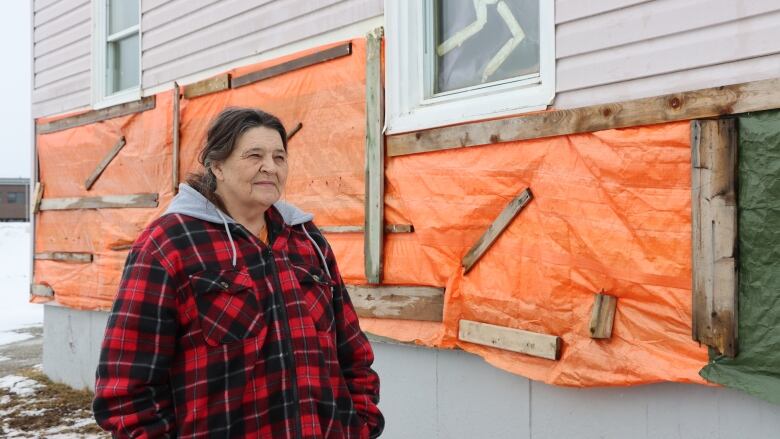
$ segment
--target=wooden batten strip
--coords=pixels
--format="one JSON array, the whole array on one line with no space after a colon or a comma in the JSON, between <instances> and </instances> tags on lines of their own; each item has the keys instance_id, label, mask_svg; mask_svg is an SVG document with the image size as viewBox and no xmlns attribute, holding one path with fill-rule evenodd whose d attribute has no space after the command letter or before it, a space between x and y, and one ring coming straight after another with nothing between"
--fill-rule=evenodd
<instances>
[{"instance_id":1,"label":"wooden batten strip","mask_svg":"<svg viewBox=\"0 0 780 439\"><path fill-rule=\"evenodd\" d=\"M287 142L291 139L302 129L303 125L300 121L294 128L287 133Z\"/></svg>"},{"instance_id":2,"label":"wooden batten strip","mask_svg":"<svg viewBox=\"0 0 780 439\"><path fill-rule=\"evenodd\" d=\"M286 73L313 65L342 57L352 55L351 41L330 48L307 55L264 69L244 75L232 78L231 83L231 88L237 88L266 79Z\"/></svg>"},{"instance_id":3,"label":"wooden batten strip","mask_svg":"<svg viewBox=\"0 0 780 439\"><path fill-rule=\"evenodd\" d=\"M155 108L156 102L155 96L149 96L136 101L117 105L98 110L94 110L61 119L37 126L36 129L37 134L46 134L102 121L135 113L146 111Z\"/></svg>"},{"instance_id":4,"label":"wooden batten strip","mask_svg":"<svg viewBox=\"0 0 780 439\"><path fill-rule=\"evenodd\" d=\"M180 136L180 101L181 97L180 88L177 82L174 82L173 95L173 113L172 136L172 190L175 195L178 191L179 179L179 168Z\"/></svg>"},{"instance_id":5,"label":"wooden batten strip","mask_svg":"<svg viewBox=\"0 0 780 439\"><path fill-rule=\"evenodd\" d=\"M482 345L552 360L559 360L562 341L560 337L483 323L467 320L459 320L459 340Z\"/></svg>"},{"instance_id":6,"label":"wooden batten strip","mask_svg":"<svg viewBox=\"0 0 780 439\"><path fill-rule=\"evenodd\" d=\"M31 211L33 215L38 213L40 209L40 204L42 199L44 187L44 183L37 181L39 182L35 182L34 193L32 198L32 202Z\"/></svg>"},{"instance_id":7,"label":"wooden batten strip","mask_svg":"<svg viewBox=\"0 0 780 439\"><path fill-rule=\"evenodd\" d=\"M363 233L365 229L364 226L353 225L351 226L320 226L319 229L322 233L333 234L356 233ZM414 233L414 226L410 224L389 224L385 226L385 233L390 233L394 234L401 233Z\"/></svg>"},{"instance_id":8,"label":"wooden batten strip","mask_svg":"<svg viewBox=\"0 0 780 439\"><path fill-rule=\"evenodd\" d=\"M207 79L186 85L183 94L184 98L189 99L222 91L231 88L231 75L227 73L223 73Z\"/></svg>"},{"instance_id":9,"label":"wooden batten strip","mask_svg":"<svg viewBox=\"0 0 780 439\"><path fill-rule=\"evenodd\" d=\"M30 294L33 296L50 298L54 297L54 290L50 286L41 284L32 284Z\"/></svg>"},{"instance_id":10,"label":"wooden batten strip","mask_svg":"<svg viewBox=\"0 0 780 439\"><path fill-rule=\"evenodd\" d=\"M594 304L592 310L589 328L591 338L600 339L606 339L611 338L617 301L617 297L601 293L594 294Z\"/></svg>"},{"instance_id":11,"label":"wooden batten strip","mask_svg":"<svg viewBox=\"0 0 780 439\"><path fill-rule=\"evenodd\" d=\"M780 78L704 89L616 103L597 105L572 109L549 111L527 115L424 130L388 136L387 141L387 155L391 157L433 151L556 136L701 118L780 108Z\"/></svg>"},{"instance_id":12,"label":"wooden batten strip","mask_svg":"<svg viewBox=\"0 0 780 439\"><path fill-rule=\"evenodd\" d=\"M381 48L384 29L380 27L369 33L366 38L366 113L365 146L365 185L364 248L365 276L369 283L377 284L382 281L383 271L384 212L384 136L382 129L384 120L383 109L383 89L381 73Z\"/></svg>"},{"instance_id":13,"label":"wooden batten strip","mask_svg":"<svg viewBox=\"0 0 780 439\"><path fill-rule=\"evenodd\" d=\"M381 318L442 322L443 308L444 288L416 286L385 286L377 287L357 285L346 285L351 300L357 312L360 317Z\"/></svg>"},{"instance_id":14,"label":"wooden batten strip","mask_svg":"<svg viewBox=\"0 0 780 439\"><path fill-rule=\"evenodd\" d=\"M527 188L518 195L510 202L489 227L486 231L463 258L462 265L464 268L464 273L468 273L493 244L505 229L527 204L533 198L531 190Z\"/></svg>"},{"instance_id":15,"label":"wooden batten strip","mask_svg":"<svg viewBox=\"0 0 780 439\"><path fill-rule=\"evenodd\" d=\"M91 175L86 179L85 184L85 189L89 191L96 181L110 163L116 156L125 145L126 141L124 136L121 136L109 152L101 161L93 171Z\"/></svg>"},{"instance_id":16,"label":"wooden batten strip","mask_svg":"<svg viewBox=\"0 0 780 439\"><path fill-rule=\"evenodd\" d=\"M69 252L41 252L34 255L35 260L46 260L80 264L91 263L93 260L93 256L91 253Z\"/></svg>"},{"instance_id":17,"label":"wooden batten strip","mask_svg":"<svg viewBox=\"0 0 780 439\"><path fill-rule=\"evenodd\" d=\"M738 327L738 274L737 253L738 243L736 185L737 177L737 128L735 119L691 121L692 175L692 227L693 241L692 338L716 349L724 356L735 357L738 349L737 331Z\"/></svg>"},{"instance_id":18,"label":"wooden batten strip","mask_svg":"<svg viewBox=\"0 0 780 439\"><path fill-rule=\"evenodd\" d=\"M123 251L131 249L133 244L131 243L129 244L117 244L111 245L110 244L109 249L113 251Z\"/></svg>"},{"instance_id":19,"label":"wooden batten strip","mask_svg":"<svg viewBox=\"0 0 780 439\"><path fill-rule=\"evenodd\" d=\"M121 195L112 195L93 197L53 198L42 199L40 211L65 210L88 209L123 208L152 208L158 206L158 194L154 193L145 193L143 194Z\"/></svg>"}]
</instances>

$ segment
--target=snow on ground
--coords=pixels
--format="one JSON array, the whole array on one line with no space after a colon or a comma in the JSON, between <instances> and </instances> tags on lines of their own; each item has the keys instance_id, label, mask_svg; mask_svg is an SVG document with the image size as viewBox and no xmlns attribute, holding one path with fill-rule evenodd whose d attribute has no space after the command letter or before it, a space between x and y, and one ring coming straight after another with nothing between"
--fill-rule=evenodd
<instances>
[{"instance_id":1,"label":"snow on ground","mask_svg":"<svg viewBox=\"0 0 780 439\"><path fill-rule=\"evenodd\" d=\"M42 386L37 381L24 377L16 375L8 375L0 378L0 389L6 390L10 393L22 396L28 396L34 394L36 390Z\"/></svg>"},{"instance_id":2,"label":"snow on ground","mask_svg":"<svg viewBox=\"0 0 780 439\"><path fill-rule=\"evenodd\" d=\"M31 228L29 223L8 222L0 224L0 344L6 344L30 338L29 334L17 333L13 330L29 326L41 326L43 319L43 306L29 303L31 252L30 238Z\"/></svg>"}]
</instances>

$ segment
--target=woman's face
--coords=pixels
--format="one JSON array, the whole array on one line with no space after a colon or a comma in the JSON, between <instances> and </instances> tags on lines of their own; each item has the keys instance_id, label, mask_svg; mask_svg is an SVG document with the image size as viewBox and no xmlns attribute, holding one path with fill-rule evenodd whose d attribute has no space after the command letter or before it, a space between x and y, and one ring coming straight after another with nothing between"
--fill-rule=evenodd
<instances>
[{"instance_id":1,"label":"woman's face","mask_svg":"<svg viewBox=\"0 0 780 439\"><path fill-rule=\"evenodd\" d=\"M288 171L287 154L285 150L279 133L275 130L265 127L255 127L247 130L238 138L234 150L228 158L213 165L212 169L217 179L217 192L229 208L233 206L243 209L261 208L263 211L279 200L284 189Z\"/></svg>"}]
</instances>

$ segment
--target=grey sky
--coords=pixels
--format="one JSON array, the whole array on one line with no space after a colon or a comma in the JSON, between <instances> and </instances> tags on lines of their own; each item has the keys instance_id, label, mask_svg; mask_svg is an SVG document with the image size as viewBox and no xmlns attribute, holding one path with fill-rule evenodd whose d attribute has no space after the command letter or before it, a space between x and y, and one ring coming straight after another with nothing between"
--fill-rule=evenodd
<instances>
[{"instance_id":1,"label":"grey sky","mask_svg":"<svg viewBox=\"0 0 780 439\"><path fill-rule=\"evenodd\" d=\"M3 105L0 105L0 166L0 178L30 177L31 115L30 101L31 97L31 41L31 0L3 1L4 10L0 17L0 48L5 62L0 75L0 96L3 96Z\"/></svg>"}]
</instances>

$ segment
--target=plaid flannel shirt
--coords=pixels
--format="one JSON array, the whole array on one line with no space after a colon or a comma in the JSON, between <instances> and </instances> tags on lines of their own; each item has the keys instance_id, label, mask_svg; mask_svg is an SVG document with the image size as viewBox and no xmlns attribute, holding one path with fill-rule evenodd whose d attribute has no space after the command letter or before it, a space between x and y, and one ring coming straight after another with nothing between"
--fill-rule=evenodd
<instances>
[{"instance_id":1,"label":"plaid flannel shirt","mask_svg":"<svg viewBox=\"0 0 780 439\"><path fill-rule=\"evenodd\" d=\"M237 223L228 225L235 239L236 267L232 266L232 249L223 226L176 213L165 215L148 226L131 249L103 341L97 375L94 411L97 422L116 437L243 438L377 438L385 422L377 406L379 398L379 378L372 368L373 350L361 329L327 241L310 221L303 225L317 243L328 263L329 277L314 246L303 230L286 224L274 206L266 211L270 248Z\"/></svg>"}]
</instances>

